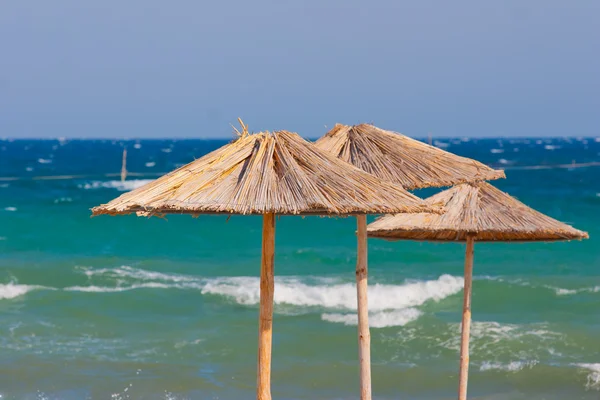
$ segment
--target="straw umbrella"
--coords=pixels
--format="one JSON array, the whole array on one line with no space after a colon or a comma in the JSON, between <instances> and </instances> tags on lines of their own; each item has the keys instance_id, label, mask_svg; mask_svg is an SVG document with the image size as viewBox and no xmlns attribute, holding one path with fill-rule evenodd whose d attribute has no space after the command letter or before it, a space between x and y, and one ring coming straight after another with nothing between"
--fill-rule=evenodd
<instances>
[{"instance_id":1,"label":"straw umbrella","mask_svg":"<svg viewBox=\"0 0 600 400\"><path fill-rule=\"evenodd\" d=\"M471 296L474 247L475 241L491 242L496 241L502 242L561 241L588 238L588 234L531 209L514 198L485 182L458 185L425 200L432 205L444 205L446 212L442 215L422 213L407 215L392 215L382 217L368 226L368 236L392 240L403 239L425 241L466 241L466 249L464 279L464 294L461 341L459 383L459 400L465 400L467 392L469 353L469 338L471 319Z\"/></svg>"},{"instance_id":2,"label":"straw umbrella","mask_svg":"<svg viewBox=\"0 0 600 400\"><path fill-rule=\"evenodd\" d=\"M243 124L244 131L237 140L216 150L201 158L131 192L124 194L108 203L92 209L94 215L106 214L115 215L134 213L145 216L169 214L224 214L263 215L263 231L260 290L257 399L271 400L270 377L274 280L273 280L275 215L350 215L370 213L423 212L436 212L438 208L425 205L422 200L405 191L402 187L382 181L323 152L296 134L285 131L259 133L250 135Z\"/></svg>"},{"instance_id":3,"label":"straw umbrella","mask_svg":"<svg viewBox=\"0 0 600 400\"><path fill-rule=\"evenodd\" d=\"M400 184L407 189L447 186L471 181L504 178L504 172L494 170L475 160L458 156L397 133L381 129L369 124L363 124L352 126L337 124L333 128L315 143L318 147L355 166L381 179ZM358 322L359 354L361 385L361 400L371 400L370 355L370 336L368 322L367 283L367 249L366 216L357 216L357 230L358 250L356 273L358 305Z\"/></svg>"}]
</instances>

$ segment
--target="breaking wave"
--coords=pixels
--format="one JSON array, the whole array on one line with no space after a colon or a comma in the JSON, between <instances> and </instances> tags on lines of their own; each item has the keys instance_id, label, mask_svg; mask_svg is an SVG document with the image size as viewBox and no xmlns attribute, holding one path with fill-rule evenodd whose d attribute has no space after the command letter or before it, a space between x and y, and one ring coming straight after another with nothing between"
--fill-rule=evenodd
<instances>
[{"instance_id":1,"label":"breaking wave","mask_svg":"<svg viewBox=\"0 0 600 400\"><path fill-rule=\"evenodd\" d=\"M480 371L497 370L502 371L513 372L517 372L526 368L530 369L539 363L536 359L531 361L513 361L508 363L490 362L483 362L480 367Z\"/></svg>"},{"instance_id":2,"label":"breaking wave","mask_svg":"<svg viewBox=\"0 0 600 400\"><path fill-rule=\"evenodd\" d=\"M443 275L436 280L408 283L401 285L390 285L376 284L369 286L368 294L369 298L369 309L373 311L396 310L420 305L430 300L437 301L461 291L463 284L463 278ZM276 304L285 304L299 306L312 306L332 309L355 310L357 306L356 291L355 285L351 283L328 285L308 285L302 282L297 278L276 278L274 300ZM249 277L233 277L231 278L219 278L208 281L202 291L206 294L216 294L233 298L237 303L248 305L259 303L259 278Z\"/></svg>"},{"instance_id":3,"label":"breaking wave","mask_svg":"<svg viewBox=\"0 0 600 400\"><path fill-rule=\"evenodd\" d=\"M423 313L419 310L415 308L404 309L391 311L382 311L369 313L369 326L373 328L381 328L393 326L403 326L419 318ZM338 323L342 323L345 325L357 325L358 320L357 314L324 313L321 317L323 321Z\"/></svg>"},{"instance_id":4,"label":"breaking wave","mask_svg":"<svg viewBox=\"0 0 600 400\"><path fill-rule=\"evenodd\" d=\"M582 293L596 293L600 292L600 286L588 287L587 288L569 289L562 288L552 287L549 286L548 288L553 290L557 293L556 294L561 296L568 295L572 295Z\"/></svg>"},{"instance_id":5,"label":"breaking wave","mask_svg":"<svg viewBox=\"0 0 600 400\"><path fill-rule=\"evenodd\" d=\"M573 366L586 370L588 372L587 379L585 387L589 390L600 390L600 363L581 363L577 364L573 364Z\"/></svg>"},{"instance_id":6,"label":"breaking wave","mask_svg":"<svg viewBox=\"0 0 600 400\"><path fill-rule=\"evenodd\" d=\"M34 285L25 285L14 283L10 283L6 284L0 284L0 299L12 299L23 295L34 290L43 289L51 289L42 286Z\"/></svg>"},{"instance_id":7,"label":"breaking wave","mask_svg":"<svg viewBox=\"0 0 600 400\"><path fill-rule=\"evenodd\" d=\"M438 301L457 293L462 289L464 279L447 275L443 275L436 280L406 283L401 285L388 285L376 284L368 287L370 318L370 326L375 327L401 326L418 319L422 312L414 307L419 306L429 301ZM327 285L308 285L295 278L276 279L274 297L274 303L302 307L312 307L336 310L357 310L356 290L355 284L350 283ZM231 298L238 304L249 305L259 304L259 279L250 277L217 278L207 282L202 290L202 294L212 294L224 296ZM357 324L357 313L325 313L320 317L325 321L353 325Z\"/></svg>"},{"instance_id":8,"label":"breaking wave","mask_svg":"<svg viewBox=\"0 0 600 400\"><path fill-rule=\"evenodd\" d=\"M78 187L85 190L102 189L115 189L119 191L128 191L133 190L142 186L152 181L152 180L141 179L137 180L130 180L122 181L118 180L104 181L94 181L88 182L78 185Z\"/></svg>"}]
</instances>

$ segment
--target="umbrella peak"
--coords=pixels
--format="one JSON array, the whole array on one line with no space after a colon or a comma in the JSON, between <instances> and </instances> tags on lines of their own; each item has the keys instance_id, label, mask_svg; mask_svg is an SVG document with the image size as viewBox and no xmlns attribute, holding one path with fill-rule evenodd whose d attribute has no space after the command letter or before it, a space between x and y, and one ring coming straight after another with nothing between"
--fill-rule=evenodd
<instances>
[{"instance_id":1,"label":"umbrella peak","mask_svg":"<svg viewBox=\"0 0 600 400\"><path fill-rule=\"evenodd\" d=\"M381 179L400 184L407 189L448 186L467 182L505 178L503 171L493 169L477 161L456 155L395 132L382 129L370 124L364 123L351 126L338 123L314 144L321 149Z\"/></svg>"}]
</instances>

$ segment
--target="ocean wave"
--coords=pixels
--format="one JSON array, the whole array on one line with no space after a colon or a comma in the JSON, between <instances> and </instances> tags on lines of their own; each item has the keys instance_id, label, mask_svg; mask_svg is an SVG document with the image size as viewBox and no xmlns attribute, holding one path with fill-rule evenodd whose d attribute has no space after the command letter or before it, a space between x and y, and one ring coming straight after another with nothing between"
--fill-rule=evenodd
<instances>
[{"instance_id":1,"label":"ocean wave","mask_svg":"<svg viewBox=\"0 0 600 400\"><path fill-rule=\"evenodd\" d=\"M580 363L576 364L572 364L572 365L585 370L588 372L586 384L586 389L591 390L600 390L600 363Z\"/></svg>"},{"instance_id":2,"label":"ocean wave","mask_svg":"<svg viewBox=\"0 0 600 400\"><path fill-rule=\"evenodd\" d=\"M473 322L471 326L470 337L470 346L472 351L486 354L495 355L502 347L510 348L511 344L518 343L545 343L557 341L563 338L562 334L549 330L547 324L542 323L525 325L511 324L503 324L493 321L486 321L484 322ZM460 343L461 323L450 324L448 331L452 335L447 339L440 342L440 346L456 351L460 351Z\"/></svg>"},{"instance_id":3,"label":"ocean wave","mask_svg":"<svg viewBox=\"0 0 600 400\"><path fill-rule=\"evenodd\" d=\"M201 289L202 286L190 284L171 284L152 282L147 282L149 283L136 284L125 286L118 286L114 287L106 286L77 286L67 287L61 290L67 291L76 292L103 293L107 293L122 292L140 289L197 289L195 290Z\"/></svg>"},{"instance_id":4,"label":"ocean wave","mask_svg":"<svg viewBox=\"0 0 600 400\"><path fill-rule=\"evenodd\" d=\"M89 280L89 285L81 285L63 288L68 291L110 293L139 289L167 289L200 290L201 294L224 297L242 305L254 306L260 302L259 277L221 277L209 278L144 270L127 266L121 266L116 268L107 268L95 269L88 267L76 267L77 271L86 275ZM370 285L368 289L369 293L370 325L374 327L400 326L419 318L423 313L415 308L429 301L438 301L459 292L463 285L463 278L445 275L433 280L409 282L397 285L383 284ZM349 325L356 324L356 287L354 283L341 283L340 278L314 276L298 277L275 277L274 304L294 307L302 313L311 308L329 310L321 315L322 320Z\"/></svg>"},{"instance_id":5,"label":"ocean wave","mask_svg":"<svg viewBox=\"0 0 600 400\"><path fill-rule=\"evenodd\" d=\"M409 308L400 310L373 312L369 313L369 326L373 328L381 328L395 326L403 326L419 318L423 313L419 310L415 308ZM358 325L358 318L357 314L324 313L321 317L322 320L337 323L342 323L345 325Z\"/></svg>"},{"instance_id":6,"label":"ocean wave","mask_svg":"<svg viewBox=\"0 0 600 400\"><path fill-rule=\"evenodd\" d=\"M6 211L13 212L17 211L17 208L16 207L8 206L10 207L5 207L4 210Z\"/></svg>"},{"instance_id":7,"label":"ocean wave","mask_svg":"<svg viewBox=\"0 0 600 400\"><path fill-rule=\"evenodd\" d=\"M560 296L572 295L582 293L596 293L600 292L600 286L588 287L573 289L569 289L551 286L544 286L548 289L555 291L556 294Z\"/></svg>"},{"instance_id":8,"label":"ocean wave","mask_svg":"<svg viewBox=\"0 0 600 400\"><path fill-rule=\"evenodd\" d=\"M470 350L472 360L477 361L472 365L482 371L490 370L515 371L527 368L531 368L538 362L549 359L562 359L561 353L568 353L580 351L574 345L570 337L560 332L554 331L548 323L507 324L490 321L486 322L475 322L471 325ZM423 318L416 323L408 323L395 329L397 333L383 332L382 337L388 348L395 349L397 356L409 362L440 357L454 357L460 352L461 330L461 323L450 323L429 317Z\"/></svg>"},{"instance_id":9,"label":"ocean wave","mask_svg":"<svg viewBox=\"0 0 600 400\"><path fill-rule=\"evenodd\" d=\"M210 278L152 271L126 266L114 268L105 268L75 267L76 271L85 275L88 279L88 284L57 288L48 288L40 286L19 285L5 286L6 295L1 298L16 297L34 289L51 289L72 292L97 293L115 293L143 289L199 290L202 295L210 295L228 298L238 304L254 306L260 302L259 277L220 277ZM375 284L368 287L369 297L370 325L375 328L404 325L419 318L423 314L417 307L432 301L439 301L462 290L463 278L443 274L437 279L426 281L413 281L395 285L387 284ZM281 306L291 306L303 313L312 308L328 311L321 313L321 320L349 325L357 324L356 309L357 305L355 284L330 277L307 276L303 277L275 277L274 303Z\"/></svg>"},{"instance_id":10,"label":"ocean wave","mask_svg":"<svg viewBox=\"0 0 600 400\"><path fill-rule=\"evenodd\" d=\"M600 293L600 285L597 286L569 289L545 284L528 282L520 278L516 278L512 279L508 278L491 276L477 276L473 278L476 280L483 280L500 282L518 286L536 288L541 288L555 292L555 294L559 296L572 295L582 293Z\"/></svg>"},{"instance_id":11,"label":"ocean wave","mask_svg":"<svg viewBox=\"0 0 600 400\"><path fill-rule=\"evenodd\" d=\"M530 369L539 363L537 360L532 360L530 361L513 361L508 363L492 362L484 361L480 366L480 371L484 371L495 370L511 372L517 372L526 368Z\"/></svg>"},{"instance_id":12,"label":"ocean wave","mask_svg":"<svg viewBox=\"0 0 600 400\"><path fill-rule=\"evenodd\" d=\"M152 181L153 180L149 180L142 179L138 180L130 180L122 181L118 180L106 181L93 181L78 185L80 189L88 190L99 189L115 189L119 191L128 191L133 190L142 186Z\"/></svg>"},{"instance_id":13,"label":"ocean wave","mask_svg":"<svg viewBox=\"0 0 600 400\"><path fill-rule=\"evenodd\" d=\"M115 268L110 268L94 269L87 267L77 267L77 269L81 271L89 278L97 276L112 278L127 278L136 279L144 281L151 281L155 280L171 282L196 282L200 279L192 276L157 272L139 269L128 266L122 266Z\"/></svg>"},{"instance_id":14,"label":"ocean wave","mask_svg":"<svg viewBox=\"0 0 600 400\"><path fill-rule=\"evenodd\" d=\"M14 283L10 283L6 284L0 284L0 299L12 299L23 295L34 290L43 289L51 289L46 287L37 285L25 285Z\"/></svg>"},{"instance_id":15,"label":"ocean wave","mask_svg":"<svg viewBox=\"0 0 600 400\"><path fill-rule=\"evenodd\" d=\"M369 310L374 311L394 310L417 306L431 300L437 301L459 292L463 285L463 278L446 275L442 275L437 280L407 283L402 285L386 285L380 284L370 285L368 289L369 303ZM310 286L296 279L282 278L275 278L275 285L274 300L276 304L284 304L298 306L312 306L336 309L356 310L357 304L355 285L350 283L344 284ZM249 277L233 277L216 279L208 281L202 290L202 294L214 294L233 298L237 303L247 305L259 304L259 278Z\"/></svg>"},{"instance_id":16,"label":"ocean wave","mask_svg":"<svg viewBox=\"0 0 600 400\"><path fill-rule=\"evenodd\" d=\"M561 146L555 145L546 145L545 144L544 149L549 150L556 150L561 148Z\"/></svg>"},{"instance_id":17,"label":"ocean wave","mask_svg":"<svg viewBox=\"0 0 600 400\"><path fill-rule=\"evenodd\" d=\"M538 324L525 326L516 324L503 324L493 321L485 322L474 322L471 327L471 337L476 340L486 338L491 339L492 343L497 343L503 340L520 340L526 337L532 337L536 340L545 340L562 336L558 333L548 330L546 324ZM456 323L455 328L458 333L462 325Z\"/></svg>"}]
</instances>

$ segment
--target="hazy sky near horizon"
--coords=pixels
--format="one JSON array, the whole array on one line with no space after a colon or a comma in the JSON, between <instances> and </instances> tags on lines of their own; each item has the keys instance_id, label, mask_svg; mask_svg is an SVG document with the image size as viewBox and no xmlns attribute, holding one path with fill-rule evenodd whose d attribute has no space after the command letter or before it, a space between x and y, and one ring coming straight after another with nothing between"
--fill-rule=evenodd
<instances>
[{"instance_id":1,"label":"hazy sky near horizon","mask_svg":"<svg viewBox=\"0 0 600 400\"><path fill-rule=\"evenodd\" d=\"M0 137L231 137L231 123L241 116L252 130L292 129L307 137L318 137L337 122L350 124L368 122L414 136L514 136L599 136L600 128L600 0L559 1L555 0L458 1L336 0L304 1L173 1L143 0L83 2L79 0L35 1L3 1L0 7Z\"/></svg>"}]
</instances>

